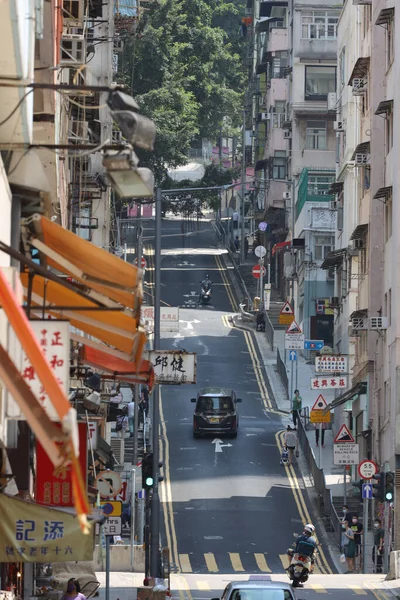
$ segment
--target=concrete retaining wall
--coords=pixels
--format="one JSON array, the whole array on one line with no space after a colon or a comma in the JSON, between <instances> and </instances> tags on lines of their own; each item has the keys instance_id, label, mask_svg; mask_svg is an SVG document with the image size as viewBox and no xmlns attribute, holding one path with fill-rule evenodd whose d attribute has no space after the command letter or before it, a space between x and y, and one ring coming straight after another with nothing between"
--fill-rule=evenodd
<instances>
[{"instance_id":1,"label":"concrete retaining wall","mask_svg":"<svg viewBox=\"0 0 400 600\"><path fill-rule=\"evenodd\" d=\"M113 572L128 572L132 571L131 566L131 545L110 545L110 570ZM135 545L134 550L134 567L133 571L143 573L145 569L145 556L144 547L140 545ZM98 545L96 545L94 555L94 567L95 571L105 571L105 549Z\"/></svg>"}]
</instances>

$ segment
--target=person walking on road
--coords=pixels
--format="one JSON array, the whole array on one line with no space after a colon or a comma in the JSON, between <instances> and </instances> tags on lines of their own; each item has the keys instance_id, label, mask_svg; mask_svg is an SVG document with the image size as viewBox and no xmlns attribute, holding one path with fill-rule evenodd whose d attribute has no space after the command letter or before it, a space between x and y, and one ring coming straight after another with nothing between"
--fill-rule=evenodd
<instances>
[{"instance_id":1,"label":"person walking on road","mask_svg":"<svg viewBox=\"0 0 400 600\"><path fill-rule=\"evenodd\" d=\"M249 247L249 242L247 236L246 236L244 240L244 250L245 258L247 259Z\"/></svg>"},{"instance_id":2,"label":"person walking on road","mask_svg":"<svg viewBox=\"0 0 400 600\"><path fill-rule=\"evenodd\" d=\"M360 572L362 572L362 545L363 525L359 522L357 514L353 514L350 525L354 535L356 562L358 562L358 567Z\"/></svg>"},{"instance_id":3,"label":"person walking on road","mask_svg":"<svg viewBox=\"0 0 400 600\"><path fill-rule=\"evenodd\" d=\"M234 241L234 245L237 252L238 252L240 248L240 243L239 238L237 235Z\"/></svg>"},{"instance_id":4,"label":"person walking on road","mask_svg":"<svg viewBox=\"0 0 400 600\"><path fill-rule=\"evenodd\" d=\"M350 527L347 520L342 523L342 538L341 542L344 555L345 554L348 570L346 573L354 573L354 562L356 550L354 538L354 533Z\"/></svg>"},{"instance_id":5,"label":"person walking on road","mask_svg":"<svg viewBox=\"0 0 400 600\"><path fill-rule=\"evenodd\" d=\"M374 522L374 546L372 550L372 560L376 567L376 573L382 573L383 557L384 531L381 520L378 517Z\"/></svg>"},{"instance_id":6,"label":"person walking on road","mask_svg":"<svg viewBox=\"0 0 400 600\"><path fill-rule=\"evenodd\" d=\"M291 466L293 462L293 456L295 449L297 452L298 445L298 441L296 429L292 429L288 424L287 429L284 435L284 441L285 445L289 452L289 457L288 466Z\"/></svg>"},{"instance_id":7,"label":"person walking on road","mask_svg":"<svg viewBox=\"0 0 400 600\"><path fill-rule=\"evenodd\" d=\"M315 423L314 425L315 431L315 435L316 447L320 446L319 445L320 429L321 426L321 445L323 449L324 447L325 431L327 427L327 423Z\"/></svg>"},{"instance_id":8,"label":"person walking on road","mask_svg":"<svg viewBox=\"0 0 400 600\"><path fill-rule=\"evenodd\" d=\"M300 419L300 412L302 408L302 397L301 397L298 389L294 390L294 395L292 401L292 414L294 427L297 427L297 420Z\"/></svg>"}]
</instances>

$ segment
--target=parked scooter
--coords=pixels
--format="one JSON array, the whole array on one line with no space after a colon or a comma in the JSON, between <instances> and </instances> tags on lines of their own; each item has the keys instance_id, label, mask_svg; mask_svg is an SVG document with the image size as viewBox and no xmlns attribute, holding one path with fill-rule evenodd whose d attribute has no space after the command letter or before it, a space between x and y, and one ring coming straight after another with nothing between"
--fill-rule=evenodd
<instances>
[{"instance_id":1,"label":"parked scooter","mask_svg":"<svg viewBox=\"0 0 400 600\"><path fill-rule=\"evenodd\" d=\"M207 304L210 302L212 295L212 283L207 273L205 280L204 278L204 280L199 283L201 283L200 300L203 304Z\"/></svg>"},{"instance_id":2,"label":"parked scooter","mask_svg":"<svg viewBox=\"0 0 400 600\"><path fill-rule=\"evenodd\" d=\"M289 578L292 582L293 587L299 587L308 580L309 576L313 570L317 552L314 544L311 544L306 541L302 541L299 545L295 542L292 548L287 549L287 554L291 560L287 571ZM297 553L295 550L296 546L301 546L297 548Z\"/></svg>"}]
</instances>

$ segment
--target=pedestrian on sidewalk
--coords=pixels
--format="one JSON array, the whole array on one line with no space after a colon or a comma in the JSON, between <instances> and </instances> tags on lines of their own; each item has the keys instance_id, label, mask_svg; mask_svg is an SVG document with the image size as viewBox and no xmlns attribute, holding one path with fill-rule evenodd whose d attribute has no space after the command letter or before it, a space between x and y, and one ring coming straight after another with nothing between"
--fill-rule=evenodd
<instances>
[{"instance_id":1,"label":"pedestrian on sidewalk","mask_svg":"<svg viewBox=\"0 0 400 600\"><path fill-rule=\"evenodd\" d=\"M292 429L290 425L288 425L287 430L284 435L284 439L285 445L289 452L289 457L288 466L291 466L293 462L293 457L294 451L298 449L298 440L296 428Z\"/></svg>"},{"instance_id":2,"label":"pedestrian on sidewalk","mask_svg":"<svg viewBox=\"0 0 400 600\"><path fill-rule=\"evenodd\" d=\"M236 230L238 229L239 214L238 211L234 211L232 216L233 224L233 229Z\"/></svg>"},{"instance_id":3,"label":"pedestrian on sidewalk","mask_svg":"<svg viewBox=\"0 0 400 600\"><path fill-rule=\"evenodd\" d=\"M234 245L237 252L239 251L240 245L239 237L237 235L234 241Z\"/></svg>"},{"instance_id":4,"label":"pedestrian on sidewalk","mask_svg":"<svg viewBox=\"0 0 400 600\"><path fill-rule=\"evenodd\" d=\"M350 573L354 572L354 560L356 551L354 537L354 533L350 527L347 520L342 523L342 539L341 541L343 553L345 554L348 569L346 573Z\"/></svg>"},{"instance_id":5,"label":"pedestrian on sidewalk","mask_svg":"<svg viewBox=\"0 0 400 600\"><path fill-rule=\"evenodd\" d=\"M300 421L300 412L302 408L302 397L301 397L298 389L294 390L294 395L292 401L292 412L293 422L295 429L297 426L297 422L298 418Z\"/></svg>"},{"instance_id":6,"label":"pedestrian on sidewalk","mask_svg":"<svg viewBox=\"0 0 400 600\"><path fill-rule=\"evenodd\" d=\"M244 240L244 249L245 259L247 259L249 247L249 242L247 236L246 236Z\"/></svg>"},{"instance_id":7,"label":"pedestrian on sidewalk","mask_svg":"<svg viewBox=\"0 0 400 600\"><path fill-rule=\"evenodd\" d=\"M374 546L372 550L372 558L373 562L376 566L376 573L382 573L383 560L384 548L383 550L384 540L384 530L382 527L382 523L380 519L376 518L374 522Z\"/></svg>"},{"instance_id":8,"label":"pedestrian on sidewalk","mask_svg":"<svg viewBox=\"0 0 400 600\"><path fill-rule=\"evenodd\" d=\"M356 563L358 563L358 568L361 573L362 571L362 548L361 543L362 545L363 525L359 521L357 514L353 514L352 517L350 526L353 532L354 536L355 547L356 553Z\"/></svg>"},{"instance_id":9,"label":"pedestrian on sidewalk","mask_svg":"<svg viewBox=\"0 0 400 600\"><path fill-rule=\"evenodd\" d=\"M321 426L321 444L323 449L324 447L325 431L327 427L327 423L315 423L314 425L315 431L315 435L316 447L320 446L319 445L320 429Z\"/></svg>"},{"instance_id":10,"label":"pedestrian on sidewalk","mask_svg":"<svg viewBox=\"0 0 400 600\"><path fill-rule=\"evenodd\" d=\"M130 403L129 401L128 408L128 421L129 425L130 437L133 438L134 436L134 411L135 403L133 399L133 397Z\"/></svg>"}]
</instances>

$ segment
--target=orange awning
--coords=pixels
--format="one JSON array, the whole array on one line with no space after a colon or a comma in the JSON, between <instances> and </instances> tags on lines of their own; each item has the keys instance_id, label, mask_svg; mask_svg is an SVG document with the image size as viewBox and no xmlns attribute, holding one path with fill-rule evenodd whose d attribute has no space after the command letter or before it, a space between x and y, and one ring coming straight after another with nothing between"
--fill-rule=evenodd
<instances>
[{"instance_id":1,"label":"orange awning","mask_svg":"<svg viewBox=\"0 0 400 600\"><path fill-rule=\"evenodd\" d=\"M72 464L72 480L74 501L77 513L84 531L88 533L86 517L89 511L89 505L77 455L79 450L74 443L77 439L76 412L69 402L52 369L46 357L23 309L18 303L17 298L2 269L0 269L0 302L9 322L38 377L45 391L51 400L62 424L62 427L68 438L68 443L65 454L67 458ZM54 462L54 457L49 454L50 459Z\"/></svg>"},{"instance_id":2,"label":"orange awning","mask_svg":"<svg viewBox=\"0 0 400 600\"><path fill-rule=\"evenodd\" d=\"M133 312L126 309L122 311L114 310L107 310L107 307L101 307L93 301L78 294L53 281L43 279L41 276L34 276L32 283L32 310L35 311L35 305L40 307L41 312L44 305L47 312L58 318L68 319L73 326L103 342L116 348L127 354L133 360L140 361L143 348L146 342L146 337L144 333L137 330L138 322L133 316ZM24 272L21 276L25 300L27 299L29 275ZM76 310L79 306L83 310ZM90 308L97 309L91 312Z\"/></svg>"},{"instance_id":3,"label":"orange awning","mask_svg":"<svg viewBox=\"0 0 400 600\"><path fill-rule=\"evenodd\" d=\"M98 247L67 230L43 216L36 214L30 218L23 220L22 225L26 239L46 257L46 264L66 274L79 281L93 290L133 310L136 316L140 308L142 296L142 271L134 266L103 249Z\"/></svg>"},{"instance_id":4,"label":"orange awning","mask_svg":"<svg viewBox=\"0 0 400 600\"><path fill-rule=\"evenodd\" d=\"M131 383L144 383L152 389L154 381L154 371L151 362L146 360L141 360L139 365L122 359L109 354L105 351L101 351L97 349L85 345L81 348L80 355L80 359L82 363L114 376L120 381Z\"/></svg>"},{"instance_id":5,"label":"orange awning","mask_svg":"<svg viewBox=\"0 0 400 600\"><path fill-rule=\"evenodd\" d=\"M277 250L278 250L289 247L291 244L292 243L290 239L289 241L281 242L277 243L273 246L271 254L274 256Z\"/></svg>"}]
</instances>

